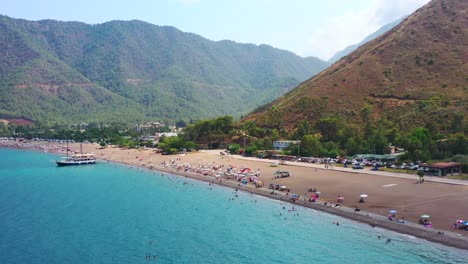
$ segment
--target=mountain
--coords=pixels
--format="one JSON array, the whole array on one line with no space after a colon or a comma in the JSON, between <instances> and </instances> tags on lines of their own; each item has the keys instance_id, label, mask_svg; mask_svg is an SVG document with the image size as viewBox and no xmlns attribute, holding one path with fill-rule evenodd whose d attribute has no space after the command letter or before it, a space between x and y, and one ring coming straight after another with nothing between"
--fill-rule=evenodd
<instances>
[{"instance_id":1,"label":"mountain","mask_svg":"<svg viewBox=\"0 0 468 264\"><path fill-rule=\"evenodd\" d=\"M328 68L271 103L259 108L244 119L256 121L258 125L294 129L300 120L305 120L314 125L320 119L339 116L348 123L362 127L365 118L382 119L390 120L399 128L406 131L419 126L426 126L442 133L463 125L467 119L468 95L468 1L433 0L405 19L390 31L360 47Z\"/></svg>"},{"instance_id":2,"label":"mountain","mask_svg":"<svg viewBox=\"0 0 468 264\"><path fill-rule=\"evenodd\" d=\"M364 44L376 38L385 33L403 21L404 17L401 18L388 24L387 24L378 29L377 31L371 34L365 38L360 42L357 44L351 45L340 51L334 54L328 61L330 65L334 63L343 57L349 54Z\"/></svg>"},{"instance_id":3,"label":"mountain","mask_svg":"<svg viewBox=\"0 0 468 264\"><path fill-rule=\"evenodd\" d=\"M185 33L173 27L157 26L141 21L115 21L94 25L77 22L63 22L51 20L31 21L0 16L0 116L21 117L42 122L116 121L131 122L153 119L187 119L208 118L227 114L239 116L283 94L326 67L326 62L313 57L303 58L292 53L265 45L240 44L232 41L211 41L195 34Z\"/></svg>"}]
</instances>

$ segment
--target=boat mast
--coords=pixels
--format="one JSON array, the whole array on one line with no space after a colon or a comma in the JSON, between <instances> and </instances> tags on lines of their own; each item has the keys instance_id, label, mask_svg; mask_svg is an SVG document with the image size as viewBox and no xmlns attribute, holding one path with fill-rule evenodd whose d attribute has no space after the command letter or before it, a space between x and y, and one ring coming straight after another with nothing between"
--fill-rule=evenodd
<instances>
[{"instance_id":1,"label":"boat mast","mask_svg":"<svg viewBox=\"0 0 468 264\"><path fill-rule=\"evenodd\" d=\"M80 131L80 154L84 154L82 152L82 146L83 138L83 134L81 130Z\"/></svg>"}]
</instances>

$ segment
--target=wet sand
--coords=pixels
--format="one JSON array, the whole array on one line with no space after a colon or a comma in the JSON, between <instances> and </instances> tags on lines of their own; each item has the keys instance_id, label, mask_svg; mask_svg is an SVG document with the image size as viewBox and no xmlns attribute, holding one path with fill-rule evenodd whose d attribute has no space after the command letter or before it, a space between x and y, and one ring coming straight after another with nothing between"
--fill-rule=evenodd
<instances>
[{"instance_id":1,"label":"wet sand","mask_svg":"<svg viewBox=\"0 0 468 264\"><path fill-rule=\"evenodd\" d=\"M433 182L427 181L422 184L416 184L416 178L402 178L368 174L351 170L347 172L330 169L318 168L314 166L305 166L291 162L278 168L263 160L250 159L246 160L233 156L221 156L218 151L203 151L190 153L183 155L175 155L167 156L156 153L152 150L120 149L112 146L101 150L97 144L83 144L83 152L94 153L98 159L121 163L128 165L154 169L231 187L285 201L291 201L289 196L284 192L275 191L275 196L267 188L270 183L285 185L290 189L290 193L295 193L302 196L294 203L369 224L375 222L376 226L411 235L446 245L468 250L468 232L451 228L452 224L458 219L468 220L468 186ZM164 166L163 162L170 163L172 159L177 164L189 164L194 167L199 164L212 165L224 165L223 169L231 165L239 169L243 167L249 167L255 172L259 169L261 174L260 179L265 183L265 188L255 188L252 184L244 185L236 181L221 180L195 173L188 173ZM398 210L397 217L406 219L406 224L400 224L387 220L386 216L391 209ZM316 203L308 202L308 190L314 187L321 192L321 199ZM429 214L434 228L427 228L417 223L421 214ZM287 178L273 179L273 173L279 169L289 171L292 176ZM325 206L324 202L335 203L339 194L346 199L340 208ZM47 144L51 152L59 152L64 153L64 144ZM43 151L44 143L34 143L37 147L23 146L25 148ZM365 203L358 203L360 193L369 195ZM80 147L77 143L68 145L72 150L79 151ZM361 208L361 212L354 212L353 206Z\"/></svg>"}]
</instances>

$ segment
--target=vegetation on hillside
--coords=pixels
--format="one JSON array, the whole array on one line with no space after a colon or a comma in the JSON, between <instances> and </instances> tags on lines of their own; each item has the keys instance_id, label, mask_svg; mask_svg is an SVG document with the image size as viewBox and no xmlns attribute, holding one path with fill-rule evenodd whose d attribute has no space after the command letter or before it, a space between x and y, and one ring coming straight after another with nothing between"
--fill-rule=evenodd
<instances>
[{"instance_id":1,"label":"vegetation on hillside","mask_svg":"<svg viewBox=\"0 0 468 264\"><path fill-rule=\"evenodd\" d=\"M0 16L0 115L29 118L37 122L52 124L56 122L66 123L98 121L111 122L115 121L136 122L140 120L163 119L167 120L211 118L228 114L238 117L290 90L302 81L325 68L326 63L315 58L302 58L292 53L265 45L240 44L230 41L214 42L194 34L182 32L172 27L161 27L138 21L115 21L94 25L75 22L62 22L50 20L30 21Z\"/></svg>"},{"instance_id":2,"label":"vegetation on hillside","mask_svg":"<svg viewBox=\"0 0 468 264\"><path fill-rule=\"evenodd\" d=\"M212 148L231 146L237 152L242 149L247 154L256 155L259 150L273 150L273 141L280 139L299 140L300 144L294 144L287 148L285 154L296 155L307 157L328 157L335 158L339 156L350 156L367 153L382 154L389 154L392 146L402 150L404 154L400 156L400 160L416 162L424 162L434 160L442 160L465 161L468 150L468 137L466 136L468 128L463 123L448 134L439 133L426 127L417 127L411 130L401 130L389 120L381 119L375 121L371 119L365 119L366 114L372 114L369 109L365 108L362 115L365 120L362 125L348 124L345 119L338 116L322 118L314 124L305 121L299 122L294 130L289 131L276 128L262 128L251 122L231 123L232 119L228 117L200 121L187 127L184 134L185 138Z\"/></svg>"},{"instance_id":3,"label":"vegetation on hillside","mask_svg":"<svg viewBox=\"0 0 468 264\"><path fill-rule=\"evenodd\" d=\"M468 145L467 128L463 123L449 134L436 133L427 127L417 127L408 131L401 130L390 121L382 119L375 121L365 118L371 109L367 108L363 110L364 123L359 126L348 123L338 116L323 118L314 125L306 121L299 122L294 130L288 130L273 128L262 128L251 122L235 122L231 116L225 116L208 120L202 120L188 125L180 137L162 137L157 145L164 153L171 154L185 150L192 150L200 148L227 148L233 153L242 153L253 156L264 150L273 150L273 141L283 139L300 141L284 150L284 154L306 157L329 157L334 158L368 153L381 154L389 154L392 146L404 151L399 160L407 162L424 162L436 160L467 162ZM53 127L37 126L17 126L13 124L6 125L0 122L0 136L9 136L29 138L55 139L98 142L104 145L111 144L129 148L146 146L151 147L155 146L152 142L142 140L143 133L139 133L133 129L129 129L123 124L115 123L109 126L95 123L90 125L84 130L58 125Z\"/></svg>"},{"instance_id":4,"label":"vegetation on hillside","mask_svg":"<svg viewBox=\"0 0 468 264\"><path fill-rule=\"evenodd\" d=\"M468 1L433 0L387 33L364 45L326 70L269 104L260 107L237 123L228 113L242 113L240 109L268 99L265 95L274 95L300 79L299 73L311 59L300 59L291 54L267 46L241 45L229 41L211 42L192 34L187 34L170 27L156 27L140 22L111 22L95 26L42 20L32 29L27 21L0 18L0 49L7 51L0 72L5 83L0 86L0 114L58 120L66 118L68 122L80 118L118 120L139 120L151 117L169 117L186 120L190 117L220 117L191 123L185 128L183 136L176 138L164 138L158 146L168 153L193 148L227 148L250 155L273 148L273 141L280 139L297 140L301 143L289 147L284 154L320 157L350 156L365 153L386 154L393 145L405 151L401 159L415 162L437 160L465 161L468 150L467 67L468 17L461 15L468 12ZM106 129L98 129L95 135L84 135L95 140L109 142L128 147L144 145L148 142L138 142L137 135L117 129L107 135ZM27 128L1 125L0 133L6 135L29 135L41 126ZM54 128L55 136L64 136L66 129ZM44 37L40 38L30 37L31 31ZM22 47L21 51L14 48L10 43ZM74 84L67 84L67 80L73 80ZM45 66L41 71L37 65Z\"/></svg>"}]
</instances>

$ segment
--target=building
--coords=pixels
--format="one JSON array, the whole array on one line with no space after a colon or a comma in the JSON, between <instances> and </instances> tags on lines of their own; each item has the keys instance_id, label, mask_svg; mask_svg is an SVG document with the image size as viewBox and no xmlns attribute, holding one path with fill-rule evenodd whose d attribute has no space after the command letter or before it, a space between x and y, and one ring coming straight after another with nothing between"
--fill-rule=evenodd
<instances>
[{"instance_id":1,"label":"building","mask_svg":"<svg viewBox=\"0 0 468 264\"><path fill-rule=\"evenodd\" d=\"M166 137L177 137L178 135L177 133L171 132L164 132L162 133L157 133L155 134L156 138L159 138L163 136Z\"/></svg>"},{"instance_id":2,"label":"building","mask_svg":"<svg viewBox=\"0 0 468 264\"><path fill-rule=\"evenodd\" d=\"M453 175L457 175L461 173L462 163L454 162L438 162L430 165L426 164L419 166L425 171L426 175L441 176Z\"/></svg>"},{"instance_id":3,"label":"building","mask_svg":"<svg viewBox=\"0 0 468 264\"><path fill-rule=\"evenodd\" d=\"M288 140L290 141L285 140L283 141L275 141L273 142L273 146L275 150L282 150L287 147L291 145L300 143L300 141L296 141Z\"/></svg>"},{"instance_id":4,"label":"building","mask_svg":"<svg viewBox=\"0 0 468 264\"><path fill-rule=\"evenodd\" d=\"M155 141L156 137L157 136L153 136L145 135L146 136L142 136L140 139L140 140L145 141Z\"/></svg>"},{"instance_id":5,"label":"building","mask_svg":"<svg viewBox=\"0 0 468 264\"><path fill-rule=\"evenodd\" d=\"M177 137L178 135L177 133L171 132L166 132L162 133L156 133L155 136L155 142L159 142L161 137Z\"/></svg>"},{"instance_id":6,"label":"building","mask_svg":"<svg viewBox=\"0 0 468 264\"><path fill-rule=\"evenodd\" d=\"M151 130L157 130L157 129L165 126L165 124L164 123L156 122L146 122L148 123L141 124L137 124L135 127L136 131L139 132L147 132Z\"/></svg>"}]
</instances>

